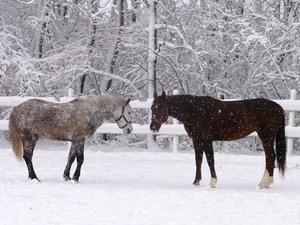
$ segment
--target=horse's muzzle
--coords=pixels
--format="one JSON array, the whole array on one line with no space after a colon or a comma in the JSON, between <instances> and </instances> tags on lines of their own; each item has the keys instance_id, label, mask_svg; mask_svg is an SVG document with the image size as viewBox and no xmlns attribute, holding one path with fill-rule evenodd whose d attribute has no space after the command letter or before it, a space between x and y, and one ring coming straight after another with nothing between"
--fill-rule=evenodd
<instances>
[{"instance_id":1,"label":"horse's muzzle","mask_svg":"<svg viewBox=\"0 0 300 225\"><path fill-rule=\"evenodd\" d=\"M132 131L132 129L127 128L127 134L130 134Z\"/></svg>"},{"instance_id":2,"label":"horse's muzzle","mask_svg":"<svg viewBox=\"0 0 300 225\"><path fill-rule=\"evenodd\" d=\"M122 129L124 134L130 134L131 133L133 129L132 124L129 124L129 125L125 127Z\"/></svg>"},{"instance_id":3,"label":"horse's muzzle","mask_svg":"<svg viewBox=\"0 0 300 225\"><path fill-rule=\"evenodd\" d=\"M155 122L153 120L150 125L150 130L154 132L158 132L161 126L162 125Z\"/></svg>"}]
</instances>

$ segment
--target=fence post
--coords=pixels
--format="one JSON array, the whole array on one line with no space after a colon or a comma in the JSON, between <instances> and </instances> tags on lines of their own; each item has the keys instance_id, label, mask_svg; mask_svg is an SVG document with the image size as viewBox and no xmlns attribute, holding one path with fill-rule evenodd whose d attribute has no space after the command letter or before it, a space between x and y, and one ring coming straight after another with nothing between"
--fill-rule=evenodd
<instances>
[{"instance_id":1,"label":"fence post","mask_svg":"<svg viewBox=\"0 0 300 225\"><path fill-rule=\"evenodd\" d=\"M73 98L74 96L74 90L71 88L69 88L68 91L68 96L69 98Z\"/></svg>"},{"instance_id":2,"label":"fence post","mask_svg":"<svg viewBox=\"0 0 300 225\"><path fill-rule=\"evenodd\" d=\"M146 137L146 149L151 149L153 147L154 143L154 134L147 134ZM150 109L146 110L148 111L148 124L152 123L151 122L152 114L151 115L151 111Z\"/></svg>"},{"instance_id":3,"label":"fence post","mask_svg":"<svg viewBox=\"0 0 300 225\"><path fill-rule=\"evenodd\" d=\"M173 138L173 152L178 152L179 148L179 137L178 135L174 135ZM173 95L177 95L179 94L179 90L175 89L173 92ZM179 124L178 120L174 118L173 119L173 124Z\"/></svg>"},{"instance_id":4,"label":"fence post","mask_svg":"<svg viewBox=\"0 0 300 225\"><path fill-rule=\"evenodd\" d=\"M288 137L287 140L287 151L288 155L291 155L293 151L293 143L294 145L293 139L292 137ZM290 111L289 113L288 126L294 127L295 125L295 111ZM297 91L294 89L293 88L290 92L290 99L292 100L296 100Z\"/></svg>"}]
</instances>

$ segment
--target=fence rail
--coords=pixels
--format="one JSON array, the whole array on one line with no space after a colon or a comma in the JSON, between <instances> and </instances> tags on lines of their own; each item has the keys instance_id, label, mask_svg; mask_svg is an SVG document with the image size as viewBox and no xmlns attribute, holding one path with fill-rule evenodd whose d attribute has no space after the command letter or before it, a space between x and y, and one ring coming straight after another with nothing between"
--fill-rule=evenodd
<instances>
[{"instance_id":1,"label":"fence rail","mask_svg":"<svg viewBox=\"0 0 300 225\"><path fill-rule=\"evenodd\" d=\"M289 117L286 128L287 145L289 154L291 154L293 150L293 142L294 138L300 138L300 127L295 127L295 112L300 111L300 100L296 100L296 91L292 89L291 94L291 99L287 100L273 100L282 106L285 111L289 113ZM178 124L175 120L174 124L164 124L160 129L157 135L173 135L175 141L173 145L174 152L178 149L178 136L187 135L187 134L182 124ZM8 107L12 107L17 105L25 101L36 97L0 97L0 106ZM102 133L121 134L122 130L118 128L117 124L113 123L104 123L101 127L97 129L96 133ZM133 123L133 130L132 134L154 134L149 128L149 124L139 125L141 124ZM132 109L150 109L152 103L152 99L148 99L147 101L143 101L135 100L130 102ZM59 99L59 100L53 97L47 97L43 98L38 98L44 100L61 103L71 101L74 97L63 97ZM8 120L0 120L0 130L8 130ZM254 132L248 136L257 136L256 132Z\"/></svg>"}]
</instances>

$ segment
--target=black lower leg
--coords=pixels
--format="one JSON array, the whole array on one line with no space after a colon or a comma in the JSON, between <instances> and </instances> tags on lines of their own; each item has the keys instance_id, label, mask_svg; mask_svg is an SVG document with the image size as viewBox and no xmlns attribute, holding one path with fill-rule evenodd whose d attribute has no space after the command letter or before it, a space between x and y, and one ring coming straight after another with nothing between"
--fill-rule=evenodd
<instances>
[{"instance_id":1,"label":"black lower leg","mask_svg":"<svg viewBox=\"0 0 300 225\"><path fill-rule=\"evenodd\" d=\"M196 168L196 172L195 179L193 183L196 186L200 185L201 177L202 179L201 169L203 157L203 153L202 149L197 146L195 146L195 154Z\"/></svg>"},{"instance_id":2,"label":"black lower leg","mask_svg":"<svg viewBox=\"0 0 300 225\"><path fill-rule=\"evenodd\" d=\"M84 155L83 152L80 152L77 156L77 166L73 176L73 180L78 181L80 176L81 171L81 167L83 163L84 159Z\"/></svg>"},{"instance_id":3,"label":"black lower leg","mask_svg":"<svg viewBox=\"0 0 300 225\"><path fill-rule=\"evenodd\" d=\"M211 176L211 178L215 178L215 179L217 178L215 169L215 165L214 154L212 146L212 144L211 142L208 146L208 147L205 151L205 156L206 154L207 162L210 170Z\"/></svg>"},{"instance_id":4,"label":"black lower leg","mask_svg":"<svg viewBox=\"0 0 300 225\"><path fill-rule=\"evenodd\" d=\"M70 176L70 172L71 166L74 161L76 156L75 156L74 152L73 154L70 153L69 155L67 164L65 168L63 176L65 180L69 180L71 179Z\"/></svg>"},{"instance_id":5,"label":"black lower leg","mask_svg":"<svg viewBox=\"0 0 300 225\"><path fill-rule=\"evenodd\" d=\"M271 176L272 178L275 166L275 153L271 153L269 157L268 155L266 158L266 168L269 174L269 176Z\"/></svg>"},{"instance_id":6,"label":"black lower leg","mask_svg":"<svg viewBox=\"0 0 300 225\"><path fill-rule=\"evenodd\" d=\"M28 156L25 153L23 156L24 161L25 160L28 170L28 177L31 179L35 179L40 180L37 177L33 167L32 160L32 158Z\"/></svg>"},{"instance_id":7,"label":"black lower leg","mask_svg":"<svg viewBox=\"0 0 300 225\"><path fill-rule=\"evenodd\" d=\"M275 162L276 154L275 154L273 145L274 141L273 139L261 138L263 145L265 153L266 161L266 169L271 177L273 176L274 166L275 168Z\"/></svg>"}]
</instances>

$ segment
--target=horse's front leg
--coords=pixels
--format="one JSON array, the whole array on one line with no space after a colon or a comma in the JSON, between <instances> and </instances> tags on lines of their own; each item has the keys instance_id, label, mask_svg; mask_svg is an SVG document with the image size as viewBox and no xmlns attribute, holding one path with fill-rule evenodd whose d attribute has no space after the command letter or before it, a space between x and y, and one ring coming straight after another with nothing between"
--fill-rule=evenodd
<instances>
[{"instance_id":1,"label":"horse's front leg","mask_svg":"<svg viewBox=\"0 0 300 225\"><path fill-rule=\"evenodd\" d=\"M68 158L67 164L65 168L63 176L66 181L71 179L70 176L70 170L73 163L76 157L75 144L76 143L72 142L71 149L70 147Z\"/></svg>"},{"instance_id":2,"label":"horse's front leg","mask_svg":"<svg viewBox=\"0 0 300 225\"><path fill-rule=\"evenodd\" d=\"M85 141L84 139L80 141L76 144L76 154L77 162L77 166L72 179L78 182L80 176L81 170L82 165L84 161L84 145Z\"/></svg>"},{"instance_id":3,"label":"horse's front leg","mask_svg":"<svg viewBox=\"0 0 300 225\"><path fill-rule=\"evenodd\" d=\"M196 171L195 179L193 183L196 186L200 185L200 182L202 177L201 173L201 169L203 157L203 147L200 141L193 139L193 142L195 151L195 155Z\"/></svg>"},{"instance_id":4,"label":"horse's front leg","mask_svg":"<svg viewBox=\"0 0 300 225\"><path fill-rule=\"evenodd\" d=\"M208 165L210 169L211 177L210 187L215 188L217 181L217 177L214 164L214 158L213 143L212 141L208 141L204 143L205 148L204 151L206 156Z\"/></svg>"}]
</instances>

